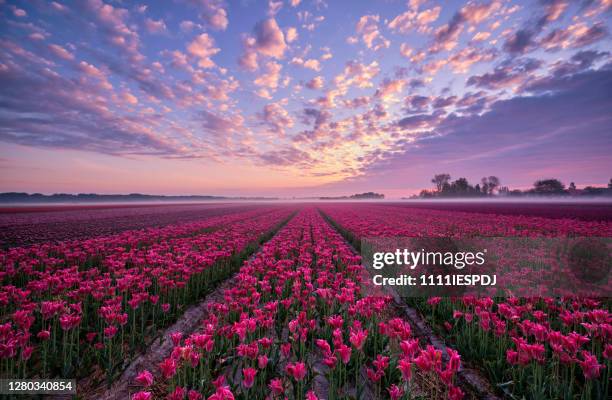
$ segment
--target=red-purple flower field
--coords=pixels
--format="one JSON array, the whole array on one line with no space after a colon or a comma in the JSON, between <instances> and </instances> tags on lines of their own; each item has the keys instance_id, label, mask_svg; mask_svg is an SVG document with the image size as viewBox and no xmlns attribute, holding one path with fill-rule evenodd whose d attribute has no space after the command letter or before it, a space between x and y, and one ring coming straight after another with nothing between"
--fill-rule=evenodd
<instances>
[{"instance_id":1,"label":"red-purple flower field","mask_svg":"<svg viewBox=\"0 0 612 400\"><path fill-rule=\"evenodd\" d=\"M0 217L11 230L2 235L4 248L0 252L0 378L77 378L79 398L156 399L452 399L477 398L538 399L609 399L612 361L612 318L610 298L580 298L454 297L402 298L373 284L359 254L361 237L519 237L612 236L610 209L601 209L581 219L565 210L553 218L551 208L543 204L541 216L531 207L526 216L508 206L502 212L421 208L406 205L355 203L271 204L262 205L182 207L160 205L156 211L105 209L67 210Z\"/></svg>"}]
</instances>

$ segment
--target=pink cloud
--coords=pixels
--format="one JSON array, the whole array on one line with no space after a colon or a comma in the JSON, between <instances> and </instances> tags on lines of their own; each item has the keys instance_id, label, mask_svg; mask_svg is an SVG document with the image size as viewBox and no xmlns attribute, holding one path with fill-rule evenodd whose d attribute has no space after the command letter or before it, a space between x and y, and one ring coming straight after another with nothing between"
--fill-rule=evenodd
<instances>
[{"instance_id":1,"label":"pink cloud","mask_svg":"<svg viewBox=\"0 0 612 400\"><path fill-rule=\"evenodd\" d=\"M369 64L363 64L356 61L348 61L342 73L334 78L334 82L339 86L355 86L361 88L366 88L373 87L372 79L378 75L381 70L377 61L374 61Z\"/></svg>"},{"instance_id":2,"label":"pink cloud","mask_svg":"<svg viewBox=\"0 0 612 400\"><path fill-rule=\"evenodd\" d=\"M457 73L465 73L469 71L470 67L474 64L481 62L491 61L495 59L495 51L491 50L487 50L487 51L472 47L467 47L449 57L449 63L453 71Z\"/></svg>"},{"instance_id":3,"label":"pink cloud","mask_svg":"<svg viewBox=\"0 0 612 400\"><path fill-rule=\"evenodd\" d=\"M238 114L234 115L228 115L226 114L222 116L208 111L202 111L203 127L208 131L216 135L220 135L238 131L238 130L242 129L244 122L244 118Z\"/></svg>"},{"instance_id":4,"label":"pink cloud","mask_svg":"<svg viewBox=\"0 0 612 400\"><path fill-rule=\"evenodd\" d=\"M161 19L157 20L152 20L154 19L147 18L145 21L145 26L148 32L151 33L161 33L166 31L167 29L165 22Z\"/></svg>"},{"instance_id":5,"label":"pink cloud","mask_svg":"<svg viewBox=\"0 0 612 400\"><path fill-rule=\"evenodd\" d=\"M48 47L54 55L65 60L70 61L74 60L74 55L63 47L56 44L50 44Z\"/></svg>"},{"instance_id":6,"label":"pink cloud","mask_svg":"<svg viewBox=\"0 0 612 400\"><path fill-rule=\"evenodd\" d=\"M294 57L291 61L291 64L299 66L319 72L321 70L321 66L319 60L314 59L310 59L304 60L303 59L298 57Z\"/></svg>"},{"instance_id":7,"label":"pink cloud","mask_svg":"<svg viewBox=\"0 0 612 400\"><path fill-rule=\"evenodd\" d=\"M280 76L282 65L273 61L271 61L266 64L266 69L265 73L257 77L254 81L255 85L269 89L274 91L278 88Z\"/></svg>"},{"instance_id":8,"label":"pink cloud","mask_svg":"<svg viewBox=\"0 0 612 400\"><path fill-rule=\"evenodd\" d=\"M107 36L107 41L118 47L123 49L139 60L145 58L138 52L139 40L138 34L134 30L130 28L126 22L129 17L129 13L127 9L119 8L113 6L105 3L101 0L87 0L86 5L87 9L92 13L99 23L100 27Z\"/></svg>"},{"instance_id":9,"label":"pink cloud","mask_svg":"<svg viewBox=\"0 0 612 400\"><path fill-rule=\"evenodd\" d=\"M296 28L292 27L290 27L287 29L286 36L286 41L287 43L291 43L298 39L298 34Z\"/></svg>"},{"instance_id":10,"label":"pink cloud","mask_svg":"<svg viewBox=\"0 0 612 400\"><path fill-rule=\"evenodd\" d=\"M254 46L255 44L255 39L251 37L247 37L243 39L243 44L244 50L238 61L239 65L243 68L251 71L255 71L258 67L258 56Z\"/></svg>"},{"instance_id":11,"label":"pink cloud","mask_svg":"<svg viewBox=\"0 0 612 400\"><path fill-rule=\"evenodd\" d=\"M420 12L416 10L409 10L397 16L388 23L388 27L393 30L403 34L406 34L414 30L421 32L425 32L429 29L429 25L437 20L441 11L441 6L437 6Z\"/></svg>"},{"instance_id":12,"label":"pink cloud","mask_svg":"<svg viewBox=\"0 0 612 400\"><path fill-rule=\"evenodd\" d=\"M518 59L520 60L509 61L502 64L497 67L491 72L485 73L481 75L475 75L470 77L467 82L468 85L484 88L493 89L501 89L511 87L517 87L527 81L536 70L541 66L542 62L534 59Z\"/></svg>"},{"instance_id":13,"label":"pink cloud","mask_svg":"<svg viewBox=\"0 0 612 400\"><path fill-rule=\"evenodd\" d=\"M385 102L391 101L395 99L395 95L402 91L407 81L400 79L396 80L384 80L379 87L375 94L375 97Z\"/></svg>"},{"instance_id":14,"label":"pink cloud","mask_svg":"<svg viewBox=\"0 0 612 400\"><path fill-rule=\"evenodd\" d=\"M204 33L197 36L187 47L188 53L198 58L198 65L203 68L211 68L215 66L215 63L209 58L217 53L221 50L214 47L214 41L212 37L205 33Z\"/></svg>"},{"instance_id":15,"label":"pink cloud","mask_svg":"<svg viewBox=\"0 0 612 400\"><path fill-rule=\"evenodd\" d=\"M200 17L206 25L215 30L225 30L229 23L227 12L225 9L225 2L221 0L189 0L198 7L201 12Z\"/></svg>"},{"instance_id":16,"label":"pink cloud","mask_svg":"<svg viewBox=\"0 0 612 400\"><path fill-rule=\"evenodd\" d=\"M268 3L268 15L269 17L273 17L279 12L283 5L283 1L281 0L269 0Z\"/></svg>"},{"instance_id":17,"label":"pink cloud","mask_svg":"<svg viewBox=\"0 0 612 400\"><path fill-rule=\"evenodd\" d=\"M258 52L267 56L279 59L283 57L286 46L284 35L282 31L279 27L275 19L271 18L257 24L255 28L255 42L254 46Z\"/></svg>"},{"instance_id":18,"label":"pink cloud","mask_svg":"<svg viewBox=\"0 0 612 400\"><path fill-rule=\"evenodd\" d=\"M390 45L390 41L383 37L378 28L378 23L380 19L379 15L366 15L361 17L356 26L356 32L361 35L363 41L367 48L375 51L384 48L388 48Z\"/></svg>"},{"instance_id":19,"label":"pink cloud","mask_svg":"<svg viewBox=\"0 0 612 400\"><path fill-rule=\"evenodd\" d=\"M262 113L260 115L261 120L265 122L274 132L280 135L284 135L286 129L293 127L294 123L288 112L284 109L282 105L278 103L271 103L264 106Z\"/></svg>"},{"instance_id":20,"label":"pink cloud","mask_svg":"<svg viewBox=\"0 0 612 400\"><path fill-rule=\"evenodd\" d=\"M403 42L400 46L400 53L403 57L408 58L410 58L411 54L412 54L413 50L408 44L404 43Z\"/></svg>"},{"instance_id":21,"label":"pink cloud","mask_svg":"<svg viewBox=\"0 0 612 400\"><path fill-rule=\"evenodd\" d=\"M566 28L559 28L552 31L539 42L541 46L548 50L555 50L569 48L577 48L586 46L594 43L610 35L603 23L596 23L590 26L584 23L580 22L571 25Z\"/></svg>"},{"instance_id":22,"label":"pink cloud","mask_svg":"<svg viewBox=\"0 0 612 400\"><path fill-rule=\"evenodd\" d=\"M14 6L12 6L13 14L14 16L19 17L25 17L27 16L27 12L24 10Z\"/></svg>"},{"instance_id":23,"label":"pink cloud","mask_svg":"<svg viewBox=\"0 0 612 400\"><path fill-rule=\"evenodd\" d=\"M274 18L270 18L256 24L254 31L254 36L244 36L242 42L244 50L238 61L239 65L243 68L252 71L256 70L259 67L258 62L258 54L269 57L278 59L282 58L287 47L285 40L285 36Z\"/></svg>"},{"instance_id":24,"label":"pink cloud","mask_svg":"<svg viewBox=\"0 0 612 400\"><path fill-rule=\"evenodd\" d=\"M370 98L366 96L360 96L350 100L346 100L343 102L345 106L349 108L354 109L362 107L369 105L370 101Z\"/></svg>"},{"instance_id":25,"label":"pink cloud","mask_svg":"<svg viewBox=\"0 0 612 400\"><path fill-rule=\"evenodd\" d=\"M312 90L317 90L323 88L324 82L324 78L321 76L317 76L306 83L306 87Z\"/></svg>"}]
</instances>

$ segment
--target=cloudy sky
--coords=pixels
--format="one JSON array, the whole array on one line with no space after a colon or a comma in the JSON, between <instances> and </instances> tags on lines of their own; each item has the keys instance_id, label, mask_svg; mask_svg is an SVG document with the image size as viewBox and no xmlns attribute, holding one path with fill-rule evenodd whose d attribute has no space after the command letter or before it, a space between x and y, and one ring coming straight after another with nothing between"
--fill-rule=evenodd
<instances>
[{"instance_id":1,"label":"cloudy sky","mask_svg":"<svg viewBox=\"0 0 612 400\"><path fill-rule=\"evenodd\" d=\"M581 185L606 183L612 176L612 42L610 37L612 0L435 1L211 0L173 0L150 2L111 0L50 1L36 0L20 1L0 0L0 191L262 195L348 194L372 189L396 198L429 187L432 174L445 172L474 181L485 175L498 175L505 186L525 188L538 178L555 177Z\"/></svg>"}]
</instances>

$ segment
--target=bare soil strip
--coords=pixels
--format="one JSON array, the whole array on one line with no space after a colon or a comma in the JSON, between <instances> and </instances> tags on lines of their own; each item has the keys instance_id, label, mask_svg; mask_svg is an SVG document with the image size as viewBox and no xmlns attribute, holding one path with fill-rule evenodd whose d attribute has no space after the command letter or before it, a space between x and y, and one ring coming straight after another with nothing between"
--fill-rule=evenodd
<instances>
[{"instance_id":1,"label":"bare soil strip","mask_svg":"<svg viewBox=\"0 0 612 400\"><path fill-rule=\"evenodd\" d=\"M444 362L448 362L449 358L446 345L444 341L436 336L430 327L414 308L410 307L404 303L396 291L392 287L386 286L382 290L393 298L393 304L395 311L409 321L414 336L426 344L430 344L442 352L442 357ZM457 374L457 383L464 391L469 398L484 400L501 400L501 398L495 394L490 382L476 370L467 368L462 364ZM359 254L352 244L346 238L333 220L320 210L319 211L325 220L344 238L346 242L355 253ZM378 287L374 288L373 285L367 285L369 275L366 271L365 283L365 287L368 292L381 292Z\"/></svg>"},{"instance_id":2,"label":"bare soil strip","mask_svg":"<svg viewBox=\"0 0 612 400\"><path fill-rule=\"evenodd\" d=\"M146 353L141 355L134 359L124 371L119 379L114 382L110 389L106 390L102 387L95 391L88 393L84 397L84 399L97 399L104 400L129 399L130 395L142 389L142 387L134 384L136 376L145 369L150 371L156 378L160 376L159 371L158 364L168 357L174 346L170 336L173 332L182 332L184 336L188 336L199 328L202 322L209 314L208 304L223 300L223 291L231 287L234 283L235 275L225 281L214 290L206 296L204 300L197 304L190 307L175 324L166 329L162 335L150 345Z\"/></svg>"}]
</instances>

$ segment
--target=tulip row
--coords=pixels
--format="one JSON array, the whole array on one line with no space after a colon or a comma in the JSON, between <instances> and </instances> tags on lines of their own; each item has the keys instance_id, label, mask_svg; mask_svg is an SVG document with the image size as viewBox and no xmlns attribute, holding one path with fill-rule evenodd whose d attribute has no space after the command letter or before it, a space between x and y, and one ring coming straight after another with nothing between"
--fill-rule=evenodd
<instances>
[{"instance_id":1,"label":"tulip row","mask_svg":"<svg viewBox=\"0 0 612 400\"><path fill-rule=\"evenodd\" d=\"M175 346L170 356L159 365L159 376L156 380L152 371L142 371L135 381L144 388L131 397L135 400L153 399L153 388L162 388L170 400L262 399L315 399L320 396L329 399L349 398L408 399L416 397L415 375L424 376L433 386L427 394L428 398L462 399L464 392L454 384L455 374L461 364L457 352L450 352L450 361L444 365L441 352L431 347L422 348L418 340L412 337L410 325L399 317L394 319L389 297L367 295L370 289L362 279L364 271L360 261L343 239L313 208L305 208L296 216L250 260L243 265L235 279L235 285L224 292L224 301L211 304L201 330L184 338L180 332L171 336Z\"/></svg>"},{"instance_id":2,"label":"tulip row","mask_svg":"<svg viewBox=\"0 0 612 400\"><path fill-rule=\"evenodd\" d=\"M160 329L168 325L185 311L186 306L197 301L218 282L228 277L257 246L257 242L268 238L295 211L286 207L270 207L260 210L221 216L186 224L136 231L127 231L114 236L13 249L0 253L3 285L0 289L0 352L1 374L6 377L79 377L81 373L89 374L95 364L105 371L108 383L129 362L130 356L145 347Z\"/></svg>"},{"instance_id":3,"label":"tulip row","mask_svg":"<svg viewBox=\"0 0 612 400\"><path fill-rule=\"evenodd\" d=\"M405 299L408 303L421 311L436 331L447 338L467 359L477 363L498 386L500 393L531 399L608 399L612 353L612 317L609 300L602 300L572 297L556 298L477 298L466 296L457 298ZM601 222L514 216L496 216L492 225L490 215L369 205L348 208L337 205L325 205L321 210L355 246L359 246L361 237L372 236L440 237L507 236L611 236L612 222Z\"/></svg>"}]
</instances>

